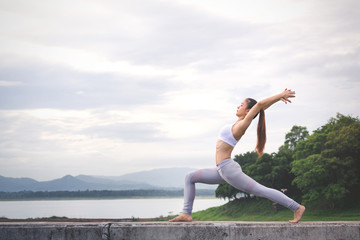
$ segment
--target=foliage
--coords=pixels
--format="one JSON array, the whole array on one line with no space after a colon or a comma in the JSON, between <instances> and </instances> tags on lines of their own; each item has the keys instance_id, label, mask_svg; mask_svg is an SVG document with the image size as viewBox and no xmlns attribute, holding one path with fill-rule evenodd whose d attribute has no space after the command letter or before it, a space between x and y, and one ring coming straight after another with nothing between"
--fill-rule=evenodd
<instances>
[{"instance_id":1,"label":"foliage","mask_svg":"<svg viewBox=\"0 0 360 240\"><path fill-rule=\"evenodd\" d=\"M306 140L298 144L295 149L295 159L292 163L292 171L296 176L293 182L302 190L304 203L309 203L332 208L336 207L340 207L344 205L357 203L360 199L359 195L360 179L360 122L358 118L337 114L336 118L331 118L328 123L317 130Z\"/></svg>"},{"instance_id":2,"label":"foliage","mask_svg":"<svg viewBox=\"0 0 360 240\"><path fill-rule=\"evenodd\" d=\"M285 139L285 143L284 145L288 148L292 150L294 150L298 143L305 140L308 137L309 133L306 128L307 127L298 126L294 125L296 126L293 126L290 132L286 134Z\"/></svg>"}]
</instances>

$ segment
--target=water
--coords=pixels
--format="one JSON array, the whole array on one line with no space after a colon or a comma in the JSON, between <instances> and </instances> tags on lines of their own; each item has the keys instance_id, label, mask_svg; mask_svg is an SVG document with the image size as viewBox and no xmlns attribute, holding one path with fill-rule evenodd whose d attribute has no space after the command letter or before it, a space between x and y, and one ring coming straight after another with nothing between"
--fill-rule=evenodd
<instances>
[{"instance_id":1,"label":"water","mask_svg":"<svg viewBox=\"0 0 360 240\"><path fill-rule=\"evenodd\" d=\"M174 215L180 213L183 207L183 198L172 198L150 199L146 198L144 199L122 199L100 200L47 200L25 201L0 201L0 217L4 217L14 219L38 218L55 216L73 218L134 218L152 218L162 216ZM206 209L211 207L223 205L227 202L224 200L213 198L196 198L194 205L194 212Z\"/></svg>"}]
</instances>

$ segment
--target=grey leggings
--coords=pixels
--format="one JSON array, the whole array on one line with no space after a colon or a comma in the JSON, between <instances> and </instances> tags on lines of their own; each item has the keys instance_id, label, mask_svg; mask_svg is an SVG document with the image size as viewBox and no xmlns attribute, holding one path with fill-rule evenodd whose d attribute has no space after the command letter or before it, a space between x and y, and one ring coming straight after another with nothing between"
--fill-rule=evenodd
<instances>
[{"instance_id":1,"label":"grey leggings","mask_svg":"<svg viewBox=\"0 0 360 240\"><path fill-rule=\"evenodd\" d=\"M216 184L228 183L234 187L244 192L257 196L266 198L272 201L282 205L288 208L294 212L299 208L299 204L281 192L277 190L266 187L258 183L254 180L242 172L241 166L236 162L230 158L222 161L217 165L217 168L205 169L198 170L194 172L188 174L185 179L184 198L184 206L183 213L191 214L192 212L193 203L195 198L195 183Z\"/></svg>"}]
</instances>

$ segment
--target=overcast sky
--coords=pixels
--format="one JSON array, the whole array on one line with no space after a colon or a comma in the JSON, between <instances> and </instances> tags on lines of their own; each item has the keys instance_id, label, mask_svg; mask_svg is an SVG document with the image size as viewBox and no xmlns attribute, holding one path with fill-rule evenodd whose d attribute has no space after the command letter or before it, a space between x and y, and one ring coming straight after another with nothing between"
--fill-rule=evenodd
<instances>
[{"instance_id":1,"label":"overcast sky","mask_svg":"<svg viewBox=\"0 0 360 240\"><path fill-rule=\"evenodd\" d=\"M324 124L338 112L356 117L360 114L360 0L288 0L278 1L208 0L204 1L184 0L78 1L0 0L0 175L11 177L30 177L40 180L54 179L68 174L77 175L81 174L114 176L137 171L171 167L205 168L215 166L215 145L219 129L222 125L236 121L236 108L244 98L251 97L259 100L280 92L286 88L294 89L297 95L292 104L277 103L266 111L268 141L265 149L267 153L276 152L293 125L305 126L311 132ZM236 147L232 155L253 151L256 143L256 120Z\"/></svg>"}]
</instances>

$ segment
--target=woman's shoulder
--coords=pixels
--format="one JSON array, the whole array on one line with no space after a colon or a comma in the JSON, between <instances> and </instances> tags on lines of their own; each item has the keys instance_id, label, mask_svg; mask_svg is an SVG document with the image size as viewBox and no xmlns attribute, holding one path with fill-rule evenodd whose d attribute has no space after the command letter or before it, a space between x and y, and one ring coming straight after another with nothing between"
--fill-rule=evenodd
<instances>
[{"instance_id":1,"label":"woman's shoulder","mask_svg":"<svg viewBox=\"0 0 360 240\"><path fill-rule=\"evenodd\" d=\"M249 125L248 121L247 121L245 117L245 119L239 120L233 125L232 130L233 136L238 140L244 135ZM251 121L250 122L251 124Z\"/></svg>"}]
</instances>

